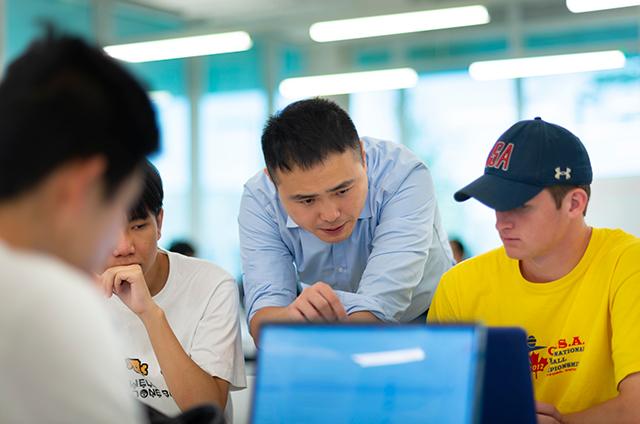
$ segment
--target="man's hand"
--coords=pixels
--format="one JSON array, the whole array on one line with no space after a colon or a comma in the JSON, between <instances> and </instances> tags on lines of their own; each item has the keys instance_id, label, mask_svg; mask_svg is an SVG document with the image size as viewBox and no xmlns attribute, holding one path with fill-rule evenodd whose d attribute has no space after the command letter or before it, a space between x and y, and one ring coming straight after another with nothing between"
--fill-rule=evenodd
<instances>
[{"instance_id":1,"label":"man's hand","mask_svg":"<svg viewBox=\"0 0 640 424\"><path fill-rule=\"evenodd\" d=\"M130 310L140 317L146 313L152 311L156 305L151 296L141 268L138 264L124 266L118 266L107 269L104 273L99 276L103 291L107 297L111 297L115 293Z\"/></svg>"},{"instance_id":2,"label":"man's hand","mask_svg":"<svg viewBox=\"0 0 640 424\"><path fill-rule=\"evenodd\" d=\"M286 312L289 318L293 320L303 321L326 322L344 321L348 318L346 312L337 295L329 285L323 282L318 282L303 290L296 300L286 308Z\"/></svg>"},{"instance_id":3,"label":"man's hand","mask_svg":"<svg viewBox=\"0 0 640 424\"><path fill-rule=\"evenodd\" d=\"M536 401L536 405L537 421L538 424L564 424L565 422L563 417L554 405L542 402Z\"/></svg>"}]
</instances>

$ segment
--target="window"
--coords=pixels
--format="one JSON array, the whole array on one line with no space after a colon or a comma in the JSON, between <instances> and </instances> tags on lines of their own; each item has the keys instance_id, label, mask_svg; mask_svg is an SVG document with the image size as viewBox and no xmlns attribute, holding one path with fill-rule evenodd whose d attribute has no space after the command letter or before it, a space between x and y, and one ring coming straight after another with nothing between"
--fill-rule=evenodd
<instances>
[{"instance_id":1,"label":"window","mask_svg":"<svg viewBox=\"0 0 640 424\"><path fill-rule=\"evenodd\" d=\"M453 193L483 174L485 160L491 147L500 134L517 120L515 94L512 81L477 82L471 79L465 71L422 75L416 88L407 90L407 116L408 120L407 145L426 162L432 174L443 223L450 236L460 237L472 253L479 253L501 245L494 227L495 218L493 211L475 200L460 203L453 201Z\"/></svg>"},{"instance_id":2,"label":"window","mask_svg":"<svg viewBox=\"0 0 640 424\"><path fill-rule=\"evenodd\" d=\"M213 260L228 271L235 277L239 277L241 271L237 221L238 211L244 183L264 167L260 142L262 128L267 116L266 97L262 91L252 90L205 95L201 104L201 123L200 168L201 172L200 199L200 220L197 237L201 256Z\"/></svg>"}]
</instances>

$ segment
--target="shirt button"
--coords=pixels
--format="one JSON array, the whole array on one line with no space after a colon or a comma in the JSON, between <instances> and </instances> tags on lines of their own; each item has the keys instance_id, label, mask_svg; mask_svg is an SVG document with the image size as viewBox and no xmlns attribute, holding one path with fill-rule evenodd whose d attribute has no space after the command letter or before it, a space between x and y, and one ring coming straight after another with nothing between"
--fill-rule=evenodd
<instances>
[{"instance_id":1,"label":"shirt button","mask_svg":"<svg viewBox=\"0 0 640 424\"><path fill-rule=\"evenodd\" d=\"M338 272L343 273L345 272L345 268L343 267L338 267Z\"/></svg>"}]
</instances>

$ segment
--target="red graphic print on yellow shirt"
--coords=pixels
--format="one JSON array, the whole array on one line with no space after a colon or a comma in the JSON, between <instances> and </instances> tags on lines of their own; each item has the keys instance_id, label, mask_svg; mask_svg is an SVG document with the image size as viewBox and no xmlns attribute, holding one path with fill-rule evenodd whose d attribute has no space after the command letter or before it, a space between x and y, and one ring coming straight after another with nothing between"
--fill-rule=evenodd
<instances>
[{"instance_id":1,"label":"red graphic print on yellow shirt","mask_svg":"<svg viewBox=\"0 0 640 424\"><path fill-rule=\"evenodd\" d=\"M551 376L566 372L576 371L580 363L580 358L585 349L585 343L580 336L573 336L569 338L563 338L559 339L553 344L546 346L541 346L537 345L537 340L534 335L530 335L528 339L528 343L530 354L530 367L535 379L537 380L540 372L547 376Z\"/></svg>"}]
</instances>

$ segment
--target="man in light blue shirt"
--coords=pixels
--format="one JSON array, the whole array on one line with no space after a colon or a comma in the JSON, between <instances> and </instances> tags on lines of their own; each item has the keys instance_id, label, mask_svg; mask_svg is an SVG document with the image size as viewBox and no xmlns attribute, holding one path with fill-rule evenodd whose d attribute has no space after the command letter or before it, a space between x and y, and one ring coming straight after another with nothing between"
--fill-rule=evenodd
<instances>
[{"instance_id":1,"label":"man in light blue shirt","mask_svg":"<svg viewBox=\"0 0 640 424\"><path fill-rule=\"evenodd\" d=\"M245 301L252 335L256 338L260 323L268 321L367 321L408 322L420 317L427 309L440 276L453 265L452 254L440 218L429 171L415 155L399 144L359 137L349 115L334 103L324 99L311 99L293 103L269 120L262 136L262 146L267 168L249 180L245 185L239 216L240 235ZM303 289L298 296L298 282Z\"/></svg>"}]
</instances>

